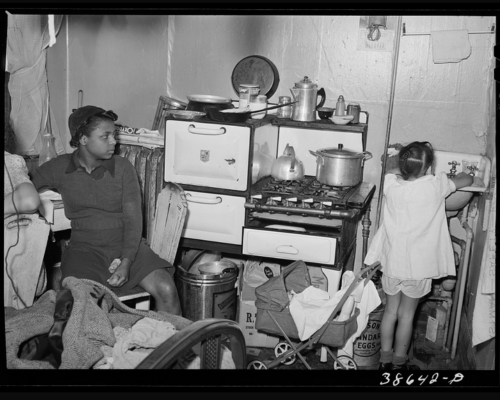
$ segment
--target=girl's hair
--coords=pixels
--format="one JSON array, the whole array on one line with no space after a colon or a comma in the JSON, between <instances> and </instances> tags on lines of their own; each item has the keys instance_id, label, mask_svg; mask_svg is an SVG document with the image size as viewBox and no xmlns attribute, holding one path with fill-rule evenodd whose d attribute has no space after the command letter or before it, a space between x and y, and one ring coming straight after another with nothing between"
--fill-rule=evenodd
<instances>
[{"instance_id":1,"label":"girl's hair","mask_svg":"<svg viewBox=\"0 0 500 400\"><path fill-rule=\"evenodd\" d=\"M428 142L413 142L400 149L399 156L399 165L402 176L406 180L411 177L418 178L421 173L426 171L433 163L434 159L434 151L431 144Z\"/></svg>"},{"instance_id":2,"label":"girl's hair","mask_svg":"<svg viewBox=\"0 0 500 400\"><path fill-rule=\"evenodd\" d=\"M4 143L6 151L12 154L16 154L17 142L15 133L11 125L9 120L8 119L5 123L4 133L5 137L5 143Z\"/></svg>"},{"instance_id":3,"label":"girl's hair","mask_svg":"<svg viewBox=\"0 0 500 400\"><path fill-rule=\"evenodd\" d=\"M116 114L109 111L108 112L95 114L86 119L78 128L72 138L70 142L70 146L76 148L79 146L79 141L83 135L90 137L91 133L97 128L102 121L107 120L115 121L117 118Z\"/></svg>"}]
</instances>

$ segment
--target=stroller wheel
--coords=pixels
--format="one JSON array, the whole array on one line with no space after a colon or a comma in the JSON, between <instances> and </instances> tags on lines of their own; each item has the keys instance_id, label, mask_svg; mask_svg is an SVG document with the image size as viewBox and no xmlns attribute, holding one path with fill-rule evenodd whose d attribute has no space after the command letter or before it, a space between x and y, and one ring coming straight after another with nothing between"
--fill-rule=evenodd
<instances>
[{"instance_id":1,"label":"stroller wheel","mask_svg":"<svg viewBox=\"0 0 500 400\"><path fill-rule=\"evenodd\" d=\"M283 342L279 342L275 347L275 354L277 358L281 356L283 354L287 352L293 348L289 345L290 344ZM292 365L296 360L296 356L297 355L293 354L287 358L280 362L285 365Z\"/></svg>"},{"instance_id":2,"label":"stroller wheel","mask_svg":"<svg viewBox=\"0 0 500 400\"><path fill-rule=\"evenodd\" d=\"M342 356L338 356L334 363L334 369L337 370L341 369L352 370L357 370L357 365L355 361L350 357L345 355L340 355Z\"/></svg>"},{"instance_id":3,"label":"stroller wheel","mask_svg":"<svg viewBox=\"0 0 500 400\"><path fill-rule=\"evenodd\" d=\"M262 362L257 360L253 360L255 361L252 361L248 364L247 369L267 369L266 365Z\"/></svg>"}]
</instances>

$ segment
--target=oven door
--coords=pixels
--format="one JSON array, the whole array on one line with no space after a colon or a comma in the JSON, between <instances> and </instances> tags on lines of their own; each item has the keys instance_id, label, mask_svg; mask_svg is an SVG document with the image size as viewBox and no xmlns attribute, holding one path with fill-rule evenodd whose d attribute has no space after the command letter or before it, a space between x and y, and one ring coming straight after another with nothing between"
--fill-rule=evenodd
<instances>
[{"instance_id":1,"label":"oven door","mask_svg":"<svg viewBox=\"0 0 500 400\"><path fill-rule=\"evenodd\" d=\"M250 127L196 122L190 121L167 120L165 135L165 181L171 181L181 184L201 186L240 191L247 191L250 147Z\"/></svg>"},{"instance_id":2,"label":"oven door","mask_svg":"<svg viewBox=\"0 0 500 400\"><path fill-rule=\"evenodd\" d=\"M301 260L305 262L316 263L324 265L334 265L336 260L337 242L337 238L304 234L299 232L288 232L276 230L267 230L245 227L243 235L243 253L248 255L293 260Z\"/></svg>"},{"instance_id":3,"label":"oven door","mask_svg":"<svg viewBox=\"0 0 500 400\"><path fill-rule=\"evenodd\" d=\"M188 207L185 225L182 233L182 237L207 241L241 245L242 241L242 229L245 219L244 197L231 196L218 194L189 191L185 191Z\"/></svg>"}]
</instances>

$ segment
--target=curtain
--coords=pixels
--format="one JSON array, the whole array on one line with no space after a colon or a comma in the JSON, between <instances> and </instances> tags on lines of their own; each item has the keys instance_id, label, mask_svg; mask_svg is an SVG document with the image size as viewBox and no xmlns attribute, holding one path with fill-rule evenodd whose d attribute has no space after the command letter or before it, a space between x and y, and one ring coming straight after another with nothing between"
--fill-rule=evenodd
<instances>
[{"instance_id":1,"label":"curtain","mask_svg":"<svg viewBox=\"0 0 500 400\"><path fill-rule=\"evenodd\" d=\"M50 128L55 139L56 152L60 154L66 152L53 115L50 111L49 93L46 70L46 49L55 43L55 37L61 25L63 16L41 15L14 15L7 12L8 18L7 45L7 70L10 74L8 86L11 99L11 111L10 115L12 126L16 134L17 142L17 153L21 155L32 155L39 154L41 146L41 135ZM47 124L50 113L50 123L48 128Z\"/></svg>"}]
</instances>

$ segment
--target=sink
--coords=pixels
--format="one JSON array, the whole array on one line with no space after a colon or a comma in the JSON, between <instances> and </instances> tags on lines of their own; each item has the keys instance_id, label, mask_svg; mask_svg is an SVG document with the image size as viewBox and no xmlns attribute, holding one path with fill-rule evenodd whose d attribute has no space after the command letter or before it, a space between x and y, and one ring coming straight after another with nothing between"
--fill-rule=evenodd
<instances>
[{"instance_id":1,"label":"sink","mask_svg":"<svg viewBox=\"0 0 500 400\"><path fill-rule=\"evenodd\" d=\"M466 206L475 192L481 193L486 191L489 183L491 163L488 157L481 155L462 153L441 151L435 150L435 161L432 169L432 173L446 172L450 177L461 172L469 173L473 171L475 179L473 185L459 189L446 198L445 207L447 211L452 211L459 210Z\"/></svg>"}]
</instances>

